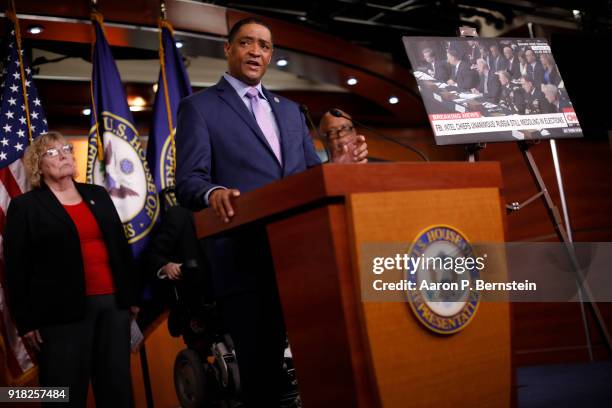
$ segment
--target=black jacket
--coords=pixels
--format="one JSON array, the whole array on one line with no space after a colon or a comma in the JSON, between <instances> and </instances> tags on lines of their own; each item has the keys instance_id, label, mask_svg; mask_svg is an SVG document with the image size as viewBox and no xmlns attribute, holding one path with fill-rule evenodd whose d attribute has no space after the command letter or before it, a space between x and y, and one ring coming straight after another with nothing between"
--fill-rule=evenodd
<instances>
[{"instance_id":1,"label":"black jacket","mask_svg":"<svg viewBox=\"0 0 612 408\"><path fill-rule=\"evenodd\" d=\"M472 88L476 88L478 86L479 80L477 72L475 70L471 70L467 63L461 60L458 67L454 66L450 66L451 73L451 77L456 83L458 88L462 91L469 92Z\"/></svg>"},{"instance_id":2,"label":"black jacket","mask_svg":"<svg viewBox=\"0 0 612 408\"><path fill-rule=\"evenodd\" d=\"M212 281L203 243L198 240L192 212L180 206L172 206L163 214L161 223L156 229L145 253L146 263L149 273L154 274L157 280L157 272L165 265L170 262L182 264L181 270L184 274L180 280L172 282L178 291L180 296L184 298L189 297L185 301L197 303L202 295L206 301L212 300Z\"/></svg>"},{"instance_id":3,"label":"black jacket","mask_svg":"<svg viewBox=\"0 0 612 408\"><path fill-rule=\"evenodd\" d=\"M13 199L8 207L4 243L4 250L7 280L7 295L11 311L20 335L44 326L81 320L85 315L86 298L83 260L78 232L72 220L59 201L48 187L44 185ZM123 227L112 201L104 188L96 185L75 183L77 189L94 216L103 235L109 258L118 306L124 309L137 302L136 283L137 273Z\"/></svg>"},{"instance_id":4,"label":"black jacket","mask_svg":"<svg viewBox=\"0 0 612 408\"><path fill-rule=\"evenodd\" d=\"M501 91L501 84L499 80L497 75L491 71L489 71L487 77L487 92L485 92L484 75L480 75L479 78L480 83L479 84L478 89L483 95L484 99L488 101L496 104L499 102Z\"/></svg>"}]
</instances>

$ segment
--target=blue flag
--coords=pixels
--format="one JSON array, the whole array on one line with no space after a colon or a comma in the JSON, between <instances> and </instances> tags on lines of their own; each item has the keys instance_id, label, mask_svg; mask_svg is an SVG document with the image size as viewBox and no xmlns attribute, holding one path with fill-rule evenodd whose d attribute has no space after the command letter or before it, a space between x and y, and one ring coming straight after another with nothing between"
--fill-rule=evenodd
<instances>
[{"instance_id":1,"label":"blue flag","mask_svg":"<svg viewBox=\"0 0 612 408\"><path fill-rule=\"evenodd\" d=\"M89 136L87 172L87 182L104 186L112 199L124 225L125 232L134 254L137 258L144 248L149 234L157 219L159 212L159 203L155 184L148 168L144 152L128 106L121 79L102 28L102 17L95 12L92 16L92 21L95 31L95 43L93 49L93 69L91 85L92 97L92 125Z\"/></svg>"},{"instance_id":2,"label":"blue flag","mask_svg":"<svg viewBox=\"0 0 612 408\"><path fill-rule=\"evenodd\" d=\"M181 55L175 44L171 24L164 20L160 20L160 70L153 110L153 118L150 135L147 147L147 160L150 165L158 192L166 188L175 186L175 162L174 135L176 127L176 121L178 106L181 99L191 94L191 85L184 66Z\"/></svg>"}]
</instances>

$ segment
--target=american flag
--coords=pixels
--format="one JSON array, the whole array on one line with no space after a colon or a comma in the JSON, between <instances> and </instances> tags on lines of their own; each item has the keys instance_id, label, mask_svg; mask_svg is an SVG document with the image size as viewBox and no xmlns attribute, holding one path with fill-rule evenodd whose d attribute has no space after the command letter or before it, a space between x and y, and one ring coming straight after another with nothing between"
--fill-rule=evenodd
<instances>
[{"instance_id":1,"label":"american flag","mask_svg":"<svg viewBox=\"0 0 612 408\"><path fill-rule=\"evenodd\" d=\"M11 199L26 191L29 187L27 183L22 158L31 136L33 138L47 131L47 122L32 79L32 71L26 62L20 44L18 28L15 23L16 19L14 15L8 25L6 40L5 58L1 58L0 97L0 344L0 354L4 348L6 365L0 368L7 370L7 381L11 384L20 384L32 371L35 366L32 357L19 336L7 307L7 300L5 290L5 269L2 248L6 212ZM27 98L27 103L24 95L24 88ZM31 134L28 129L29 123Z\"/></svg>"}]
</instances>

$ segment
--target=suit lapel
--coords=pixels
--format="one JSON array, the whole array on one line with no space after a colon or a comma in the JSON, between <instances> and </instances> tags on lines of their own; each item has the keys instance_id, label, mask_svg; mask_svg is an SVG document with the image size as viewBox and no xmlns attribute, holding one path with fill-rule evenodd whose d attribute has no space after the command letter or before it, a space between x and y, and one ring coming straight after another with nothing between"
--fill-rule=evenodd
<instances>
[{"instance_id":1,"label":"suit lapel","mask_svg":"<svg viewBox=\"0 0 612 408\"><path fill-rule=\"evenodd\" d=\"M278 163L275 155L257 123L255 118L245 105L233 87L223 78L217 83L216 87L219 97L249 126L261 143L265 146L269 153L274 159L274 161ZM282 145L282 137L281 139L281 147Z\"/></svg>"},{"instance_id":2,"label":"suit lapel","mask_svg":"<svg viewBox=\"0 0 612 408\"><path fill-rule=\"evenodd\" d=\"M36 192L36 196L39 201L48 211L65 224L72 229L75 234L78 233L75 225L69 215L60 202L50 189L49 187L43 184L40 189L35 190Z\"/></svg>"}]
</instances>

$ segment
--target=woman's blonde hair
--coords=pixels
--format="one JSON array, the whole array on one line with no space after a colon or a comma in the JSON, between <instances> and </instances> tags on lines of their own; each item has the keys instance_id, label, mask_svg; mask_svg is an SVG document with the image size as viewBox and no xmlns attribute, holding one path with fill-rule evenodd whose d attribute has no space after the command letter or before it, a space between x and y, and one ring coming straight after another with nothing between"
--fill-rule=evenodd
<instances>
[{"instance_id":1,"label":"woman's blonde hair","mask_svg":"<svg viewBox=\"0 0 612 408\"><path fill-rule=\"evenodd\" d=\"M29 181L32 187L40 187L42 183L42 175L40 169L41 163L43 156L53 143L58 141L65 142L66 140L60 132L50 131L43 134L33 140L32 144L26 148L23 161Z\"/></svg>"},{"instance_id":2,"label":"woman's blonde hair","mask_svg":"<svg viewBox=\"0 0 612 408\"><path fill-rule=\"evenodd\" d=\"M546 60L550 67L550 68L554 68L555 64L554 58L553 58L552 54L541 54L540 58Z\"/></svg>"}]
</instances>

